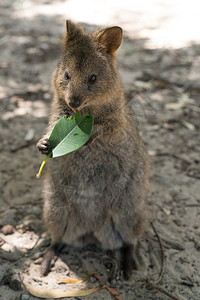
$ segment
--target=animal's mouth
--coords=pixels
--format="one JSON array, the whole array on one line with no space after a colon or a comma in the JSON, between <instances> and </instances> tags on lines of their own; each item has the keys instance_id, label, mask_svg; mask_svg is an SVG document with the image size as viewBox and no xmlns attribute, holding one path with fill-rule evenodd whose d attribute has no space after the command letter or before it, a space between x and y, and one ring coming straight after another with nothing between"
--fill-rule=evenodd
<instances>
[{"instance_id":1,"label":"animal's mouth","mask_svg":"<svg viewBox=\"0 0 200 300\"><path fill-rule=\"evenodd\" d=\"M73 112L76 113L77 109L79 112L80 108L81 107L75 108L74 108L70 107Z\"/></svg>"},{"instance_id":2,"label":"animal's mouth","mask_svg":"<svg viewBox=\"0 0 200 300\"><path fill-rule=\"evenodd\" d=\"M70 108L75 114L77 110L79 111L85 108L85 106L86 108L88 103L86 102L84 103L83 103L78 107L73 107L69 105Z\"/></svg>"},{"instance_id":3,"label":"animal's mouth","mask_svg":"<svg viewBox=\"0 0 200 300\"><path fill-rule=\"evenodd\" d=\"M82 103L77 104L69 103L68 105L73 112L76 113L77 109L79 112L82 108Z\"/></svg>"}]
</instances>

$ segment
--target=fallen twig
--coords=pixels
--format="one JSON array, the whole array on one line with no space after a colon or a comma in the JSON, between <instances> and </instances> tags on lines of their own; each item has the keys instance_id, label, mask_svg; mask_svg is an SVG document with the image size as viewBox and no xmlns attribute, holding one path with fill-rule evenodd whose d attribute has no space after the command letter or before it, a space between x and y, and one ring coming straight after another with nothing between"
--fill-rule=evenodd
<instances>
[{"instance_id":1,"label":"fallen twig","mask_svg":"<svg viewBox=\"0 0 200 300\"><path fill-rule=\"evenodd\" d=\"M146 285L148 286L146 287L150 287L149 288L157 290L163 294L164 294L170 298L176 300L180 300L180 298L178 298L170 293L164 289L155 284L148 281Z\"/></svg>"},{"instance_id":2,"label":"fallen twig","mask_svg":"<svg viewBox=\"0 0 200 300\"><path fill-rule=\"evenodd\" d=\"M116 299L121 300L123 300L123 298L121 297L116 289L112 288L105 283L99 276L99 275L96 274L94 270L89 263L88 258L87 260L88 268L89 270L96 279L101 283L102 287L105 287L112 295L116 297Z\"/></svg>"},{"instance_id":3,"label":"fallen twig","mask_svg":"<svg viewBox=\"0 0 200 300\"><path fill-rule=\"evenodd\" d=\"M155 235L156 235L156 237L158 241L160 247L161 253L161 257L162 263L161 268L158 279L157 279L155 283L157 283L158 284L162 279L164 273L165 265L165 261L164 250L162 242L157 232L153 223L153 221L150 222L152 223L150 223Z\"/></svg>"},{"instance_id":4,"label":"fallen twig","mask_svg":"<svg viewBox=\"0 0 200 300\"><path fill-rule=\"evenodd\" d=\"M184 206L189 207L199 207L200 206L200 202L199 204L197 203L190 203L192 204L187 204Z\"/></svg>"},{"instance_id":5,"label":"fallen twig","mask_svg":"<svg viewBox=\"0 0 200 300\"><path fill-rule=\"evenodd\" d=\"M188 158L184 157L181 155L176 154L174 153L166 152L162 152L158 151L157 153L156 151L154 155L157 156L169 156L173 157L177 159L179 159L183 161L188 164L192 164L194 162Z\"/></svg>"},{"instance_id":6,"label":"fallen twig","mask_svg":"<svg viewBox=\"0 0 200 300\"><path fill-rule=\"evenodd\" d=\"M165 239L167 238L162 238L162 240L164 243L165 247L167 247L167 245L171 246L171 248L182 251L185 250L184 246L178 242L170 240Z\"/></svg>"},{"instance_id":7,"label":"fallen twig","mask_svg":"<svg viewBox=\"0 0 200 300\"><path fill-rule=\"evenodd\" d=\"M152 220L151 222L150 222L150 223L156 237L160 246L162 262L161 268L158 279L153 283L148 280L147 279L146 286L148 288L154 289L156 290L163 294L164 294L170 298L176 300L181 300L175 296L174 296L164 289L160 287L157 285L162 279L164 273L165 261L164 251L162 242L159 235L158 234L155 227Z\"/></svg>"}]
</instances>

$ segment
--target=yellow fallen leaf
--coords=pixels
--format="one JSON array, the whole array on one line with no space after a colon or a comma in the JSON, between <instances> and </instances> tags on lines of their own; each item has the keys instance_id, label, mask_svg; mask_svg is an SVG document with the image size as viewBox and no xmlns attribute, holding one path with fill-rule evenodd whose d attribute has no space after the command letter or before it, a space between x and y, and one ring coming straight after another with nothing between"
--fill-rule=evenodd
<instances>
[{"instance_id":1,"label":"yellow fallen leaf","mask_svg":"<svg viewBox=\"0 0 200 300\"><path fill-rule=\"evenodd\" d=\"M69 283L76 284L81 283L85 281L90 277L92 276L90 275L88 275L82 278L69 278L63 279L65 278L58 279L58 282L61 283Z\"/></svg>"},{"instance_id":2,"label":"yellow fallen leaf","mask_svg":"<svg viewBox=\"0 0 200 300\"><path fill-rule=\"evenodd\" d=\"M23 284L26 288L30 294L36 297L45 298L45 299L50 298L56 299L64 297L72 297L85 296L93 293L97 291L102 287L100 286L96 288L80 289L47 289L35 287L31 285L27 284L26 285L23 281Z\"/></svg>"}]
</instances>

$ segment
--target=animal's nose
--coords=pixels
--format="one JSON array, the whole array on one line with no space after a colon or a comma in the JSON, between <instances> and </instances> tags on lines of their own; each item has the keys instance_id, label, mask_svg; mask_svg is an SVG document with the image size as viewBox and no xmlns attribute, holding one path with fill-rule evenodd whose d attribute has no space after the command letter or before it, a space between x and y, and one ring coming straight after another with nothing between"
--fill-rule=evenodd
<instances>
[{"instance_id":1,"label":"animal's nose","mask_svg":"<svg viewBox=\"0 0 200 300\"><path fill-rule=\"evenodd\" d=\"M70 99L69 106L72 108L78 108L79 107L81 103L81 99L78 97L73 97Z\"/></svg>"}]
</instances>

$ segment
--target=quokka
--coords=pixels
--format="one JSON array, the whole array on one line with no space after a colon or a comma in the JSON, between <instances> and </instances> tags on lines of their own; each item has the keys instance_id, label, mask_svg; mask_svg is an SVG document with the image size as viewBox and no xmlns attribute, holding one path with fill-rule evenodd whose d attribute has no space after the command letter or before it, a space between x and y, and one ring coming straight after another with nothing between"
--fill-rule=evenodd
<instances>
[{"instance_id":1,"label":"quokka","mask_svg":"<svg viewBox=\"0 0 200 300\"><path fill-rule=\"evenodd\" d=\"M42 263L42 274L44 275L48 272L51 261L62 241L70 245L83 245L89 241L92 241L103 249L113 250L117 257L125 279L129 278L134 264L134 251L137 239L145 230L147 224L146 201L149 188L150 159L140 135L134 118L125 100L124 93L119 74L116 65L116 53L122 41L122 29L117 26L101 29L93 33L88 33L71 21L66 21L66 30L62 42L62 50L61 57L53 74L52 80L55 92L50 112L49 123L46 135L37 144L38 149L45 155L50 149L48 138L54 125L63 115L70 116L78 109L81 114L91 114L94 118L94 125L91 137L88 143L80 149L65 156L50 160L47 165L46 176L44 182L44 219L52 239L51 247L47 250Z\"/></svg>"}]
</instances>

